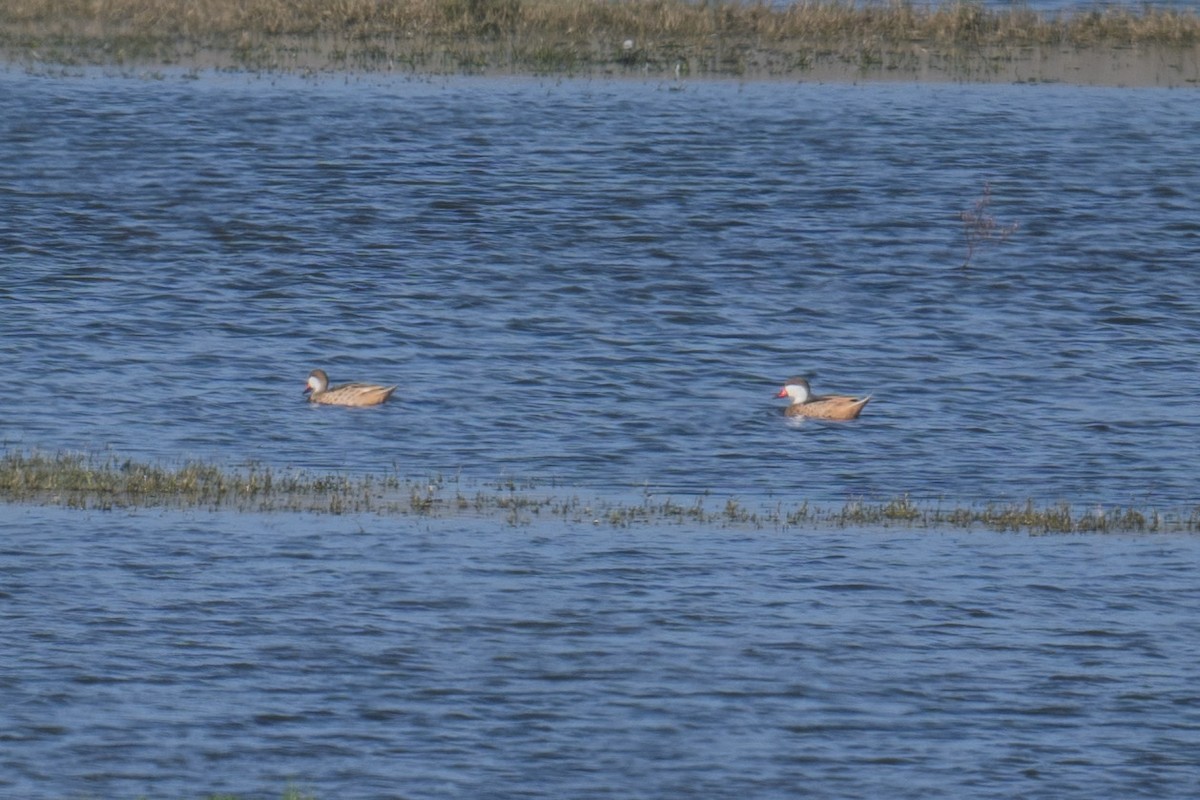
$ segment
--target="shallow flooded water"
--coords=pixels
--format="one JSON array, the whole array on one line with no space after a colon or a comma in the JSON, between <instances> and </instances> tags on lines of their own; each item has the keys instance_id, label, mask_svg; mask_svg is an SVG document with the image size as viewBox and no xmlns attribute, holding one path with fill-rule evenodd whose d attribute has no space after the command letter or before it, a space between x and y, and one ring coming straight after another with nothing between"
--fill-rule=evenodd
<instances>
[{"instance_id":1,"label":"shallow flooded water","mask_svg":"<svg viewBox=\"0 0 1200 800\"><path fill-rule=\"evenodd\" d=\"M1019 500L1188 507L1197 501L1200 202L1200 107L1187 92L1020 86L762 84L202 76L200 80L36 77L0 72L0 349L10 381L0 420L6 450L78 450L175 464L194 457L222 464L534 482L561 495L622 496L640 487L681 500L709 489L763 504L909 496L967 503ZM653 524L624 530L560 520L509 526L499 519L69 511L0 506L1 794L31 798L277 794L290 778L326 797L1006 797L1195 796L1197 539L1182 536L1048 538L897 529L775 531ZM808 374L816 390L874 395L853 424L787 423L773 394L792 374ZM312 408L300 393L314 366L339 379L400 383L396 398L378 409ZM968 267L961 218L988 186L996 225L1020 224L1008 241L980 246Z\"/></svg>"},{"instance_id":2,"label":"shallow flooded water","mask_svg":"<svg viewBox=\"0 0 1200 800\"><path fill-rule=\"evenodd\" d=\"M1200 538L1180 536L1033 537L984 533L843 530L789 533L543 524L517 527L462 521L252 514L108 513L10 508L1 524L3 587L0 794L26 798L195 797L218 790L274 798L290 780L324 798L499 797L693 798L698 796L1180 798L1194 796L1200 652L1195 574Z\"/></svg>"},{"instance_id":3,"label":"shallow flooded water","mask_svg":"<svg viewBox=\"0 0 1200 800\"><path fill-rule=\"evenodd\" d=\"M1200 328L1200 164L1194 156L1200 109L1189 93L1018 86L833 86L781 84L595 82L207 77L199 81L31 78L7 73L0 96L0 237L7 259L1 346L11 376L3 436L9 449L112 450L123 456L380 471L526 477L597 489L650 485L673 491L773 492L835 500L854 495L1182 503L1196 499ZM808 374L816 391L874 395L857 425L786 425L772 396L789 375ZM312 367L345 379L401 384L393 403L370 412L307 407L300 392ZM961 212L973 205L990 185L989 216L1021 227L1007 242L978 249L968 270Z\"/></svg>"}]
</instances>

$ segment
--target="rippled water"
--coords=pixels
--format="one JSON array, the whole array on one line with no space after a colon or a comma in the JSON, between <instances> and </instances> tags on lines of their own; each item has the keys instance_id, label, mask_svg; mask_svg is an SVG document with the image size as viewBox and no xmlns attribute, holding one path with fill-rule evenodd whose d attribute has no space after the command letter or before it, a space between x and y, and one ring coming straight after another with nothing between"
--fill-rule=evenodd
<instances>
[{"instance_id":1,"label":"rippled water","mask_svg":"<svg viewBox=\"0 0 1200 800\"><path fill-rule=\"evenodd\" d=\"M1196 501L1200 324L1200 108L1191 92L1028 86L738 84L364 78L58 79L0 72L0 353L10 380L0 423L6 449L107 451L171 463L195 456L220 463L552 480L566 493L620 493L637 486L791 500L910 495L967 502L1031 498L1186 506ZM276 794L291 777L329 797L655 797L1193 797L1196 792L1196 541L1188 537L1040 538L918 531L731 531L648 526L627 531L567 523L182 513L96 514L0 506L0 794L26 798L184 796L219 790ZM875 399L855 424L787 424L772 396L786 376L810 374L818 391L872 392ZM315 365L339 378L401 383L397 401L370 411L309 407L300 390ZM980 249L966 271L959 217L990 183L995 218L1021 227L1004 245Z\"/></svg>"},{"instance_id":2,"label":"rippled water","mask_svg":"<svg viewBox=\"0 0 1200 800\"><path fill-rule=\"evenodd\" d=\"M849 494L1177 502L1195 500L1200 340L1200 164L1200 106L1189 92L1005 86L834 86L779 84L601 82L357 79L52 80L6 74L0 94L0 242L6 255L2 351L10 378L3 433L9 448L113 450L122 455L376 470L529 476L584 487L659 486L674 490L772 491L835 499ZM772 397L786 376L810 374L817 390L875 395L858 424L786 426ZM401 383L397 403L366 413L306 407L299 390L316 365L336 379ZM994 217L1022 226L1007 243L979 251L967 271L959 212L973 204L990 182Z\"/></svg>"},{"instance_id":3,"label":"rippled water","mask_svg":"<svg viewBox=\"0 0 1200 800\"><path fill-rule=\"evenodd\" d=\"M481 528L460 522L332 517L82 513L11 509L0 526L3 559L0 793L7 797L190 797L218 789L274 797L290 779L329 798L443 797L648 798L724 797L1194 797L1200 713L1196 567L1200 537L1029 537L958 533L842 531L778 534L550 525Z\"/></svg>"}]
</instances>

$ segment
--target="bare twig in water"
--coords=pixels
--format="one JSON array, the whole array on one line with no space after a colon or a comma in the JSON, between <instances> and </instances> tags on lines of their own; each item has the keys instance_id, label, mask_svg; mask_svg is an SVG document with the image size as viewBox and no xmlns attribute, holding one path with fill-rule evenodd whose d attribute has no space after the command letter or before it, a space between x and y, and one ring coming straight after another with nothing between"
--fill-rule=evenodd
<instances>
[{"instance_id":1,"label":"bare twig in water","mask_svg":"<svg viewBox=\"0 0 1200 800\"><path fill-rule=\"evenodd\" d=\"M973 208L962 211L960 217L964 225L964 235L966 240L967 252L962 268L968 267L977 248L985 243L992 242L999 243L1004 241L1018 229L1019 223L1015 222L1005 225L999 224L995 218L988 213L991 197L990 183L985 183L982 195L975 203Z\"/></svg>"}]
</instances>

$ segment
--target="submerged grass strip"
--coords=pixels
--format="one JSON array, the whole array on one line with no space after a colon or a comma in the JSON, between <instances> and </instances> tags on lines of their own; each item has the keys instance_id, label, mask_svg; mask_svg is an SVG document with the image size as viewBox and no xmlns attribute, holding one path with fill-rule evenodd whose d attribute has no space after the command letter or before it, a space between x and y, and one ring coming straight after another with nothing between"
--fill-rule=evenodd
<instances>
[{"instance_id":1,"label":"submerged grass strip","mask_svg":"<svg viewBox=\"0 0 1200 800\"><path fill-rule=\"evenodd\" d=\"M1115 7L1067 14L1043 15L1021 6L993 10L973 1L927 5L908 2L862 3L841 0L771 4L764 2L661 0L187 0L7 0L0 4L0 50L9 56L65 64L195 64L256 69L407 69L423 73L495 72L572 73L621 72L732 75L785 75L803 73L830 59L865 70L901 69L930 59L960 61L973 72L995 61L1011 60L1030 48L1102 49L1155 48L1195 56L1200 40L1200 19L1193 10Z\"/></svg>"},{"instance_id":2,"label":"submerged grass strip","mask_svg":"<svg viewBox=\"0 0 1200 800\"><path fill-rule=\"evenodd\" d=\"M381 476L312 473L255 466L234 470L193 462L172 468L126 460L70 454L9 453L0 458L0 502L50 505L84 509L163 508L269 512L366 513L439 517L486 517L518 525L538 519L625 527L637 525L679 525L770 529L848 527L952 528L1041 533L1122 532L1200 532L1200 509L1163 511L1143 508L1091 508L1083 512L1066 502L1044 505L1033 502L956 506L914 502L907 495L884 502L857 500L834 507L807 502L746 504L735 497L701 497L685 503L647 491L637 503L543 494L533 486L519 486L511 481L464 492L460 482L437 477L418 481L392 474Z\"/></svg>"},{"instance_id":3,"label":"submerged grass strip","mask_svg":"<svg viewBox=\"0 0 1200 800\"><path fill-rule=\"evenodd\" d=\"M316 795L310 794L294 786L289 786L282 794L282 800L317 800ZM242 800L241 796L234 794L214 794L207 796L206 800Z\"/></svg>"}]
</instances>

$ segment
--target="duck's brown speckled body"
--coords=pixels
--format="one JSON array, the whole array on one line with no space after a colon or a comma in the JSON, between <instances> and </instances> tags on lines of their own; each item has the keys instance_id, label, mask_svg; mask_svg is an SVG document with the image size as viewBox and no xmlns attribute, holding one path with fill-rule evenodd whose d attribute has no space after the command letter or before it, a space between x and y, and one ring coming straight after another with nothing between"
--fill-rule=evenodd
<instances>
[{"instance_id":1,"label":"duck's brown speckled body","mask_svg":"<svg viewBox=\"0 0 1200 800\"><path fill-rule=\"evenodd\" d=\"M309 375L304 393L311 393L308 399L312 403L347 406L371 406L384 403L392 394L398 386L386 387L372 384L360 383L350 383L330 388L328 376L322 369L314 369Z\"/></svg>"},{"instance_id":2,"label":"duck's brown speckled body","mask_svg":"<svg viewBox=\"0 0 1200 800\"><path fill-rule=\"evenodd\" d=\"M780 398L787 397L792 403L783 411L787 417L806 417L837 420L849 420L858 417L864 407L871 400L870 396L860 398L838 395L827 395L817 396L812 394L808 381L802 377L793 377L788 379L783 387L776 396Z\"/></svg>"}]
</instances>

